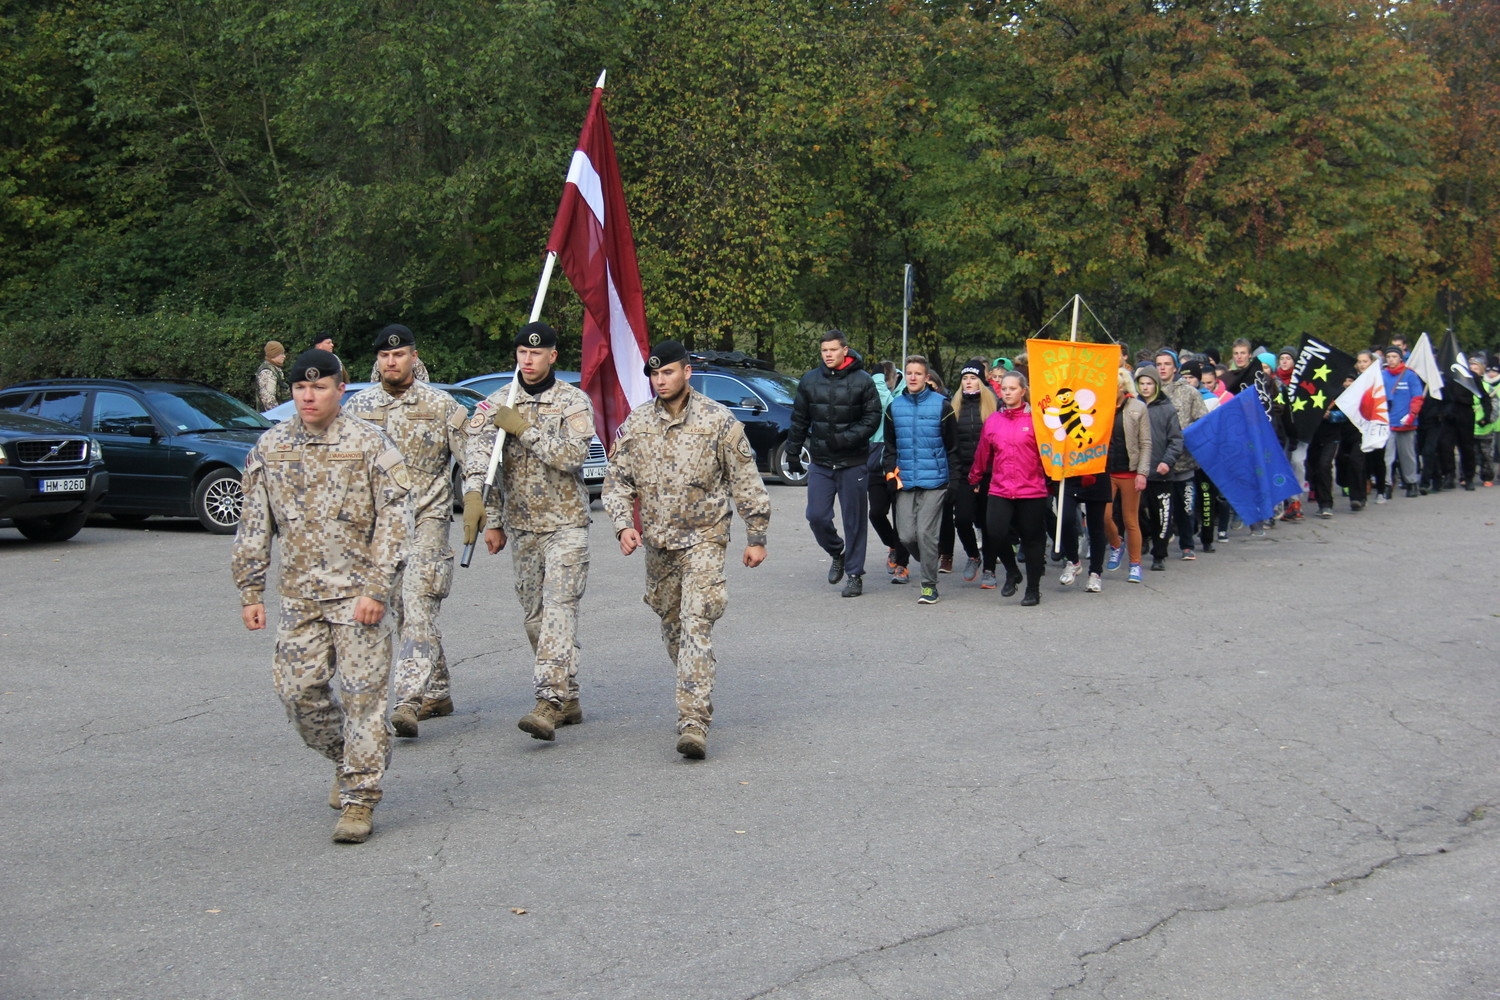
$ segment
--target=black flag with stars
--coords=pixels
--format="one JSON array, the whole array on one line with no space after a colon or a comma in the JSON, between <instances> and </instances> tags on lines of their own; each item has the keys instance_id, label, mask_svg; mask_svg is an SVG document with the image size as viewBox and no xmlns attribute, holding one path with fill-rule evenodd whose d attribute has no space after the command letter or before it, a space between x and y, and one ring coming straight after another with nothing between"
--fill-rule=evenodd
<instances>
[{"instance_id":1,"label":"black flag with stars","mask_svg":"<svg viewBox=\"0 0 1500 1000\"><path fill-rule=\"evenodd\" d=\"M1298 439L1304 441L1310 440L1317 427L1345 386L1345 380L1355 377L1355 358L1317 338L1305 335L1293 372L1291 407L1293 421Z\"/></svg>"}]
</instances>

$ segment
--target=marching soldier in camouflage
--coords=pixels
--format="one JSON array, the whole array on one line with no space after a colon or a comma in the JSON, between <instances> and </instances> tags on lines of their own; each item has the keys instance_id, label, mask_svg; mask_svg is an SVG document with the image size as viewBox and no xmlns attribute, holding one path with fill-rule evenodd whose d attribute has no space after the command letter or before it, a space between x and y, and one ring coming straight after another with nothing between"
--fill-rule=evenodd
<instances>
[{"instance_id":1,"label":"marching soldier in camouflage","mask_svg":"<svg viewBox=\"0 0 1500 1000\"><path fill-rule=\"evenodd\" d=\"M254 392L258 409L262 411L271 409L290 398L290 392L282 367L286 359L286 350L280 342L272 340L267 342L264 347L264 358L257 368L254 377Z\"/></svg>"},{"instance_id":2,"label":"marching soldier in camouflage","mask_svg":"<svg viewBox=\"0 0 1500 1000\"><path fill-rule=\"evenodd\" d=\"M685 347L672 339L657 345L645 367L657 399L636 408L621 427L613 445L603 496L604 507L613 524L623 554L628 556L644 542L646 553L646 603L659 615L664 643L677 671L677 752L690 759L704 759L712 713L711 697L715 663L711 642L712 626L726 611L728 597L724 569L730 533L731 503L746 523L747 543L741 560L749 568L763 563L771 504L741 424L726 407L689 388L691 369ZM633 506L639 500L643 533L634 529Z\"/></svg>"},{"instance_id":3,"label":"marching soldier in camouflage","mask_svg":"<svg viewBox=\"0 0 1500 1000\"><path fill-rule=\"evenodd\" d=\"M392 744L385 716L391 661L391 630L385 609L393 602L410 531L408 499L411 483L401 454L377 428L341 413L341 363L329 352L311 349L298 357L291 371L296 416L265 432L247 456L243 480L244 506L232 553L232 577L240 592L243 622L252 631L266 627L264 592L273 536L281 536L279 616L272 672L277 692L305 743L335 762L341 816L332 835L336 843L360 843L368 838Z\"/></svg>"},{"instance_id":4,"label":"marching soldier in camouflage","mask_svg":"<svg viewBox=\"0 0 1500 1000\"><path fill-rule=\"evenodd\" d=\"M382 329L376 336L376 351L380 351L384 343L393 335L400 337L407 344L413 345L414 358L411 368L411 376L416 382L430 383L429 373L420 357L415 355L414 336L408 328L399 324L391 324ZM368 382L382 382L384 378L384 370L381 358L377 352L377 358L374 364Z\"/></svg>"},{"instance_id":5,"label":"marching soldier in camouflage","mask_svg":"<svg viewBox=\"0 0 1500 1000\"><path fill-rule=\"evenodd\" d=\"M518 727L536 739L553 741L557 726L576 724L584 719L579 701L577 625L578 607L586 585L589 562L587 539L589 499L581 473L595 429L591 402L581 390L555 378L557 333L545 323L533 322L522 328L515 341L518 374L513 405L505 405L513 388L500 389L481 404L469 422L464 507L465 545L475 542L482 519L486 549L495 555L511 542L515 588L524 613L526 632L534 652L535 707L518 721ZM499 482L480 511L480 496L499 430L505 430Z\"/></svg>"},{"instance_id":6,"label":"marching soldier in camouflage","mask_svg":"<svg viewBox=\"0 0 1500 1000\"><path fill-rule=\"evenodd\" d=\"M394 618L400 636L394 680L395 701L391 721L398 737L417 738L419 720L453 713L448 668L436 619L442 602L451 588L454 556L448 539L453 499L449 468L454 456L462 463L465 451L467 410L452 397L417 380L414 369L419 360L413 333L403 325L390 325L381 330L374 341L382 384L360 391L344 404L344 412L381 427L401 452L412 483L411 502L414 524Z\"/></svg>"}]
</instances>

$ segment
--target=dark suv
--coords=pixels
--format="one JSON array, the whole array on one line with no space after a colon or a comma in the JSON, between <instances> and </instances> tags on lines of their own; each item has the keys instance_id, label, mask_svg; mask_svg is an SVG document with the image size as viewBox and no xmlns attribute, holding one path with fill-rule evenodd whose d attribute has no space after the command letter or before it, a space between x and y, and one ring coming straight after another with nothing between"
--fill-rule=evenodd
<instances>
[{"instance_id":1,"label":"dark suv","mask_svg":"<svg viewBox=\"0 0 1500 1000\"><path fill-rule=\"evenodd\" d=\"M243 498L240 482L246 454L270 423L243 403L206 384L181 381L89 379L54 379L19 383L0 390L0 411L26 413L54 420L100 441L110 478L109 491L97 508L123 521L143 520L152 515L196 517L211 533L230 534L238 528Z\"/></svg>"},{"instance_id":2,"label":"dark suv","mask_svg":"<svg viewBox=\"0 0 1500 1000\"><path fill-rule=\"evenodd\" d=\"M14 526L27 538L36 541L63 541L77 534L110 485L98 442L70 427L30 415L0 412L0 517L12 519Z\"/></svg>"},{"instance_id":3,"label":"dark suv","mask_svg":"<svg viewBox=\"0 0 1500 1000\"><path fill-rule=\"evenodd\" d=\"M787 469L786 445L798 380L774 370L768 363L739 352L694 352L691 358L692 371L691 386L702 394L723 404L743 423L746 435L755 453L758 467L763 474L773 476L790 485L806 485L806 473L793 473ZM801 454L804 470L810 459L805 447Z\"/></svg>"}]
</instances>

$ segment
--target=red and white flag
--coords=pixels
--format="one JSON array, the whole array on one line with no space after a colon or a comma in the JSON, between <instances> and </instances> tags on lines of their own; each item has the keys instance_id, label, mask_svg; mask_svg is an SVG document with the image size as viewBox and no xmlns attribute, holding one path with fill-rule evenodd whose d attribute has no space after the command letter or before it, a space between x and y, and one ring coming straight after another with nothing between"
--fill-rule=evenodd
<instances>
[{"instance_id":1,"label":"red and white flag","mask_svg":"<svg viewBox=\"0 0 1500 1000\"><path fill-rule=\"evenodd\" d=\"M583 387L593 401L597 434L608 450L618 429L634 406L651 399L651 388L642 368L649 349L641 283L631 229L610 129L602 105L603 87L597 85L570 165L559 209L546 249L556 254L568 279L584 303L581 374Z\"/></svg>"},{"instance_id":2,"label":"red and white flag","mask_svg":"<svg viewBox=\"0 0 1500 1000\"><path fill-rule=\"evenodd\" d=\"M1368 452L1384 449L1390 432L1388 400L1385 391L1381 366L1374 362L1338 396L1334 403L1362 433L1361 451Z\"/></svg>"}]
</instances>

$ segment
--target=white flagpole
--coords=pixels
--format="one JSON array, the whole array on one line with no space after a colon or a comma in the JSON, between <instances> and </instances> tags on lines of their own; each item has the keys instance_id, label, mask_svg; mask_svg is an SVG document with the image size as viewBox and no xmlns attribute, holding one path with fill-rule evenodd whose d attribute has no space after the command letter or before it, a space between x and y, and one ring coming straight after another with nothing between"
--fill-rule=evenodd
<instances>
[{"instance_id":1,"label":"white flagpole","mask_svg":"<svg viewBox=\"0 0 1500 1000\"><path fill-rule=\"evenodd\" d=\"M1064 521L1064 511L1066 499L1066 458L1069 439L1065 438L1063 451L1064 463L1064 474L1059 480L1059 497L1056 529L1054 535L1054 553L1061 553L1062 538L1061 538ZM1070 342L1076 342L1077 338L1081 296L1075 293L1072 312Z\"/></svg>"},{"instance_id":2,"label":"white flagpole","mask_svg":"<svg viewBox=\"0 0 1500 1000\"><path fill-rule=\"evenodd\" d=\"M555 251L547 251L541 275L528 322L537 322L540 317L555 265L557 255ZM486 476L481 492L481 505L486 503L496 481L502 461L503 447L506 437L505 429L499 429L488 464ZM514 407L521 373L518 364L507 392L505 406ZM476 543L467 543L463 549L460 565L465 568L470 565ZM595 90L604 87L607 70L602 70L597 80Z\"/></svg>"}]
</instances>

